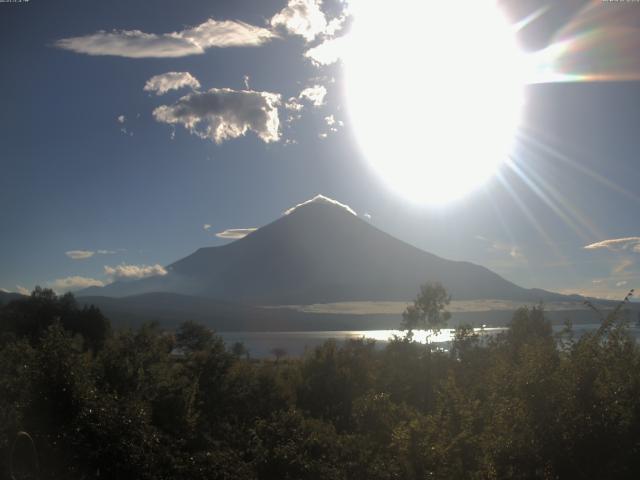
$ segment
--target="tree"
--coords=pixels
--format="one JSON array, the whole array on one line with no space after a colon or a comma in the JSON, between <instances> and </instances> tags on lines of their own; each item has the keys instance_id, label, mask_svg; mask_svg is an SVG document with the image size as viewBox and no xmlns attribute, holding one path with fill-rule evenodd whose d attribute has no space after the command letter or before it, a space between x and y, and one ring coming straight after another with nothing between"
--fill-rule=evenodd
<instances>
[{"instance_id":1,"label":"tree","mask_svg":"<svg viewBox=\"0 0 640 480\"><path fill-rule=\"evenodd\" d=\"M417 328L421 328L434 330L436 333L445 326L451 315L446 309L450 302L451 298L444 287L438 282L428 282L420 287L420 291L413 304L407 307L403 314L403 320L402 325L403 329L411 331Z\"/></svg>"},{"instance_id":2,"label":"tree","mask_svg":"<svg viewBox=\"0 0 640 480\"><path fill-rule=\"evenodd\" d=\"M232 345L230 350L233 355L237 358L239 359L243 357L247 359L249 358L249 352L244 343L240 341L235 341Z\"/></svg>"},{"instance_id":3,"label":"tree","mask_svg":"<svg viewBox=\"0 0 640 480\"><path fill-rule=\"evenodd\" d=\"M271 354L275 357L276 361L276 363L280 361L279 360L287 355L287 353L285 349L281 347L276 347L271 350Z\"/></svg>"},{"instance_id":4,"label":"tree","mask_svg":"<svg viewBox=\"0 0 640 480\"><path fill-rule=\"evenodd\" d=\"M110 322L97 307L84 305L81 309L72 293L67 293L58 297L52 289L43 289L37 286L29 297L12 301L0 310L0 331L10 332L20 337L28 338L32 344L40 343L40 338L49 327L59 322L65 330L75 334L80 334L84 339L85 347L97 351L101 349L111 330Z\"/></svg>"},{"instance_id":5,"label":"tree","mask_svg":"<svg viewBox=\"0 0 640 480\"><path fill-rule=\"evenodd\" d=\"M205 350L211 347L214 336L210 329L203 325L193 321L185 321L180 326L176 334L176 342L178 347L185 349L190 352L200 351Z\"/></svg>"}]
</instances>

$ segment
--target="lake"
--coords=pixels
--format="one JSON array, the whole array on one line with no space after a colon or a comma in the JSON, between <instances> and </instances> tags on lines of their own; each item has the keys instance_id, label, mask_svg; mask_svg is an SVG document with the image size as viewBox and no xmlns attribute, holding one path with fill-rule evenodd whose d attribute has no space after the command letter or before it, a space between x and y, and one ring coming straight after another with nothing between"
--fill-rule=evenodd
<instances>
[{"instance_id":1,"label":"lake","mask_svg":"<svg viewBox=\"0 0 640 480\"><path fill-rule=\"evenodd\" d=\"M296 357L304 354L305 350L315 348L331 338L341 343L346 340L363 338L375 340L380 347L384 346L393 335L403 336L404 332L400 330L347 330L343 331L266 332L218 332L228 346L236 342L242 342L248 350L252 358L266 358L272 356L271 351L275 348L282 348L288 356ZM446 349L453 336L454 329L442 329L438 335L434 336L431 331L418 330L414 332L414 339L422 343L434 343ZM587 332L598 328L599 324L581 324L573 326L574 336L577 338ZM482 329L478 328L474 330L485 335L495 335L508 327L491 327ZM640 328L634 326L629 328L636 339L640 338ZM554 332L559 332L564 328L561 324L553 326Z\"/></svg>"}]
</instances>

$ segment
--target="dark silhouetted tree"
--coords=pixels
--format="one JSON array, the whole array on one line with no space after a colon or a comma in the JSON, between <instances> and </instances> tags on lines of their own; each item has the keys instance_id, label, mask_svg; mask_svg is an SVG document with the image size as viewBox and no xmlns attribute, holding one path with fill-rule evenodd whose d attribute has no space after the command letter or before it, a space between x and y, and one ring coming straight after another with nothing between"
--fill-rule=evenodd
<instances>
[{"instance_id":1,"label":"dark silhouetted tree","mask_svg":"<svg viewBox=\"0 0 640 480\"><path fill-rule=\"evenodd\" d=\"M451 298L444 287L439 282L430 282L421 286L419 293L414 301L413 305L408 306L403 314L403 320L402 324L403 328L410 331L418 328L431 329L437 331L445 326L450 318L450 314L446 309L450 302Z\"/></svg>"}]
</instances>

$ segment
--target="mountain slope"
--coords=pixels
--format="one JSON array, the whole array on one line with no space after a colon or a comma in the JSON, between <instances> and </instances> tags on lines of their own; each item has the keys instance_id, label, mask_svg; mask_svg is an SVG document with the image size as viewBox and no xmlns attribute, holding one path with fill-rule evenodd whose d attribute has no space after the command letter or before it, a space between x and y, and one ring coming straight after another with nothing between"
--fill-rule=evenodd
<instances>
[{"instance_id":1,"label":"mountain slope","mask_svg":"<svg viewBox=\"0 0 640 480\"><path fill-rule=\"evenodd\" d=\"M379 230L340 207L319 203L309 203L265 226L244 238L224 246L202 248L167 267L168 275L129 282L117 282L102 288L86 289L81 295L122 296L155 292L170 292L252 304L301 304L335 302L351 300L409 300L415 296L419 286L427 281L441 281L455 299L556 300L567 297L538 290L523 289L485 268L471 263L446 260L405 243Z\"/></svg>"},{"instance_id":2,"label":"mountain slope","mask_svg":"<svg viewBox=\"0 0 640 480\"><path fill-rule=\"evenodd\" d=\"M10 301L26 298L26 296L18 293L15 293L0 291L0 305L8 304Z\"/></svg>"}]
</instances>

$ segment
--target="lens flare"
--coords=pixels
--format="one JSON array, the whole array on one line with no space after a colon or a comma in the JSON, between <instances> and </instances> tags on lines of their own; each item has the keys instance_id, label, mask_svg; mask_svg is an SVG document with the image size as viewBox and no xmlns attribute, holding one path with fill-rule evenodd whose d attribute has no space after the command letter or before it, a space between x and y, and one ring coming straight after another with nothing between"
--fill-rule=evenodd
<instances>
[{"instance_id":1,"label":"lens flare","mask_svg":"<svg viewBox=\"0 0 640 480\"><path fill-rule=\"evenodd\" d=\"M599 0L592 2L576 13L572 19L556 33L547 47L531 55L530 63L533 67L529 80L531 83L618 81L631 81L640 80L640 9L637 3L607 2Z\"/></svg>"}]
</instances>

